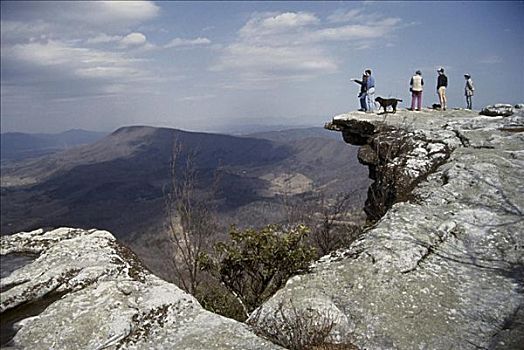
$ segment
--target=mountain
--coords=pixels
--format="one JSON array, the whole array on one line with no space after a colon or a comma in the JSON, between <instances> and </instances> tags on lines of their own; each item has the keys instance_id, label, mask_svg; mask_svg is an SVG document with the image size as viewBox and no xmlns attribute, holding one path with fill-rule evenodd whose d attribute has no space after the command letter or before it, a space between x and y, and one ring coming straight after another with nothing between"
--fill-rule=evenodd
<instances>
[{"instance_id":1,"label":"mountain","mask_svg":"<svg viewBox=\"0 0 524 350\"><path fill-rule=\"evenodd\" d=\"M82 145L93 143L105 136L108 133L88 131L78 129L74 129L57 134L33 134L14 132L2 133L0 136L1 147L0 152L1 159L3 164L14 161L18 161L30 158L34 158L59 151Z\"/></svg>"},{"instance_id":2,"label":"mountain","mask_svg":"<svg viewBox=\"0 0 524 350\"><path fill-rule=\"evenodd\" d=\"M362 207L362 198L368 186L367 169L357 163L356 148L329 138L310 137L292 139L286 142L259 138L188 132L173 129L135 126L122 128L94 143L3 167L1 181L1 233L6 234L43 227L67 226L110 230L119 239L128 244L153 268L162 268L159 250L164 250L166 213L165 206L166 192L171 183L171 166L174 144L182 146L176 164L178 170L183 168L190 154L195 153L193 161L197 177L197 191L205 196L212 192L221 225L256 226L279 222L284 219L283 197L307 197L320 192L329 197L342 192L355 192L355 206Z\"/></svg>"}]
</instances>

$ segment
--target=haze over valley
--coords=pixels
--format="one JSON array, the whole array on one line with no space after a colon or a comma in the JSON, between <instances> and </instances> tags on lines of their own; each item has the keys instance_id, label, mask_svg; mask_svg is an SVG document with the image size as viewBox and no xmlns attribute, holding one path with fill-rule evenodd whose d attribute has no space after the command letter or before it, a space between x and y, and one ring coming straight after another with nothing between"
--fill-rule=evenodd
<instances>
[{"instance_id":1,"label":"haze over valley","mask_svg":"<svg viewBox=\"0 0 524 350\"><path fill-rule=\"evenodd\" d=\"M298 129L260 133L244 137L215 134L187 132L174 129L133 126L119 129L93 143L35 158L12 162L2 167L1 219L1 233L5 234L45 227L76 227L106 229L134 249L153 270L161 275L166 243L166 197L171 185L171 167L174 143L182 147L176 163L179 171L184 168L188 157L194 157L197 191L202 196L208 196L217 214L216 218L222 229L234 224L240 227L259 226L286 221L285 202L295 201L305 208L306 202L332 199L341 193L351 193L352 206L358 210L362 207L368 185L367 169L358 163L355 148L343 142L338 135L320 128ZM5 141L6 151L11 149Z\"/></svg>"}]
</instances>

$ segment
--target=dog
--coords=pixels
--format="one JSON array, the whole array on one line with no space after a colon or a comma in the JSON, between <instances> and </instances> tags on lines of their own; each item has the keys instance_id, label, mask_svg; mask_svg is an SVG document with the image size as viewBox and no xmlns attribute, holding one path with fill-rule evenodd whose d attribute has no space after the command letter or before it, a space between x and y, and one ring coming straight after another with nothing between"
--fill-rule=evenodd
<instances>
[{"instance_id":1,"label":"dog","mask_svg":"<svg viewBox=\"0 0 524 350\"><path fill-rule=\"evenodd\" d=\"M387 107L390 106L393 108L393 113L396 113L396 109L398 102L402 102L402 99L392 98L385 99L381 97L378 97L374 100L380 104L380 107L384 108L384 113L388 113L387 111Z\"/></svg>"}]
</instances>

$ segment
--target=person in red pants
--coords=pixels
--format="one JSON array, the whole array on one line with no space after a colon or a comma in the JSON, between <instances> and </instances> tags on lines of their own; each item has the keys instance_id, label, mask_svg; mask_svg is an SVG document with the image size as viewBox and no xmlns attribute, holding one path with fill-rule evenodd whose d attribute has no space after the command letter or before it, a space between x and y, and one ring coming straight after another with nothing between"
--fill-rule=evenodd
<instances>
[{"instance_id":1,"label":"person in red pants","mask_svg":"<svg viewBox=\"0 0 524 350\"><path fill-rule=\"evenodd\" d=\"M415 71L415 75L411 78L410 85L411 86L410 91L412 92L411 109L411 110L415 110L415 106L416 106L416 110L420 111L421 110L422 100L422 95L424 82L422 76L422 74L420 70Z\"/></svg>"}]
</instances>

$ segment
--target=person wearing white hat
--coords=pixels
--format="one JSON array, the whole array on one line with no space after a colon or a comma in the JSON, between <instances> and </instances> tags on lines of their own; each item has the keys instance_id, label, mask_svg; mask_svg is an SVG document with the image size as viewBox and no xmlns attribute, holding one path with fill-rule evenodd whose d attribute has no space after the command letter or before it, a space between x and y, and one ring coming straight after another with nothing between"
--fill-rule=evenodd
<instances>
[{"instance_id":1,"label":"person wearing white hat","mask_svg":"<svg viewBox=\"0 0 524 350\"><path fill-rule=\"evenodd\" d=\"M475 89L470 74L466 73L464 76L466 81L465 90L465 95L466 99L467 109L472 109L472 97L474 94Z\"/></svg>"},{"instance_id":2,"label":"person wearing white hat","mask_svg":"<svg viewBox=\"0 0 524 350\"><path fill-rule=\"evenodd\" d=\"M440 103L441 109L445 111L447 106L446 89L448 84L448 80L446 75L444 73L444 68L441 68L437 70L438 74L437 83L437 93L439 97L439 101Z\"/></svg>"}]
</instances>

